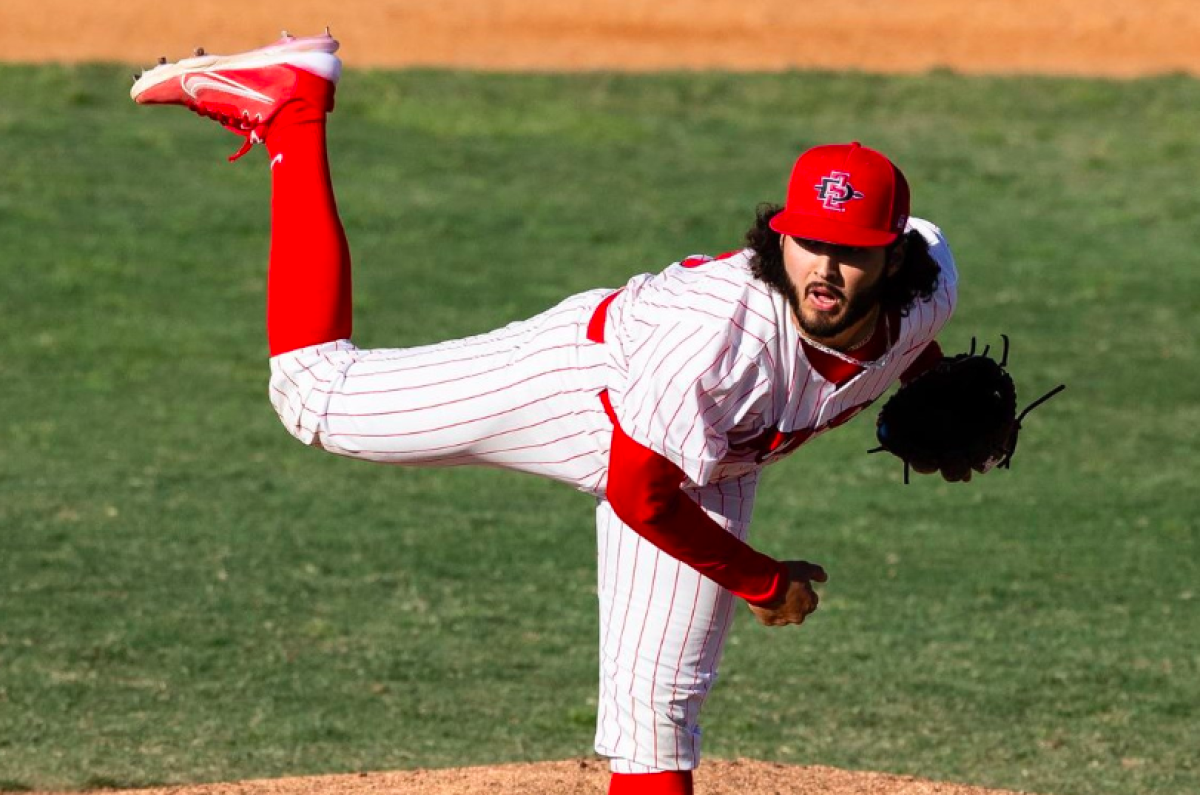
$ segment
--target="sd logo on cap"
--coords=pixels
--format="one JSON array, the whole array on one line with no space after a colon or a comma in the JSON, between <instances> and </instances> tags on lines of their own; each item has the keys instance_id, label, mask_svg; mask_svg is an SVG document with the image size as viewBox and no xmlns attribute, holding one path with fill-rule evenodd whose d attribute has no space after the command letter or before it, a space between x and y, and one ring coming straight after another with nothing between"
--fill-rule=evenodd
<instances>
[{"instance_id":1,"label":"sd logo on cap","mask_svg":"<svg viewBox=\"0 0 1200 795\"><path fill-rule=\"evenodd\" d=\"M883 154L855 142L814 147L803 153L796 162L790 179L785 209L771 220L770 227L781 234L839 245L866 247L890 245L903 233L910 213L910 196L908 183L902 172Z\"/></svg>"}]
</instances>

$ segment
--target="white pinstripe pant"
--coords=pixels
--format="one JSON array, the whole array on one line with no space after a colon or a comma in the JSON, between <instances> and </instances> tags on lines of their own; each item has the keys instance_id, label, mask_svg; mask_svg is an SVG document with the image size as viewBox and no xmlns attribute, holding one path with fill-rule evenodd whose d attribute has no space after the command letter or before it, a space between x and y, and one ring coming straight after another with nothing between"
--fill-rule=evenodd
<instances>
[{"instance_id":1,"label":"white pinstripe pant","mask_svg":"<svg viewBox=\"0 0 1200 795\"><path fill-rule=\"evenodd\" d=\"M700 744L699 712L713 684L737 601L728 591L651 545L618 519L607 501L600 499L597 508L598 552L598 589L600 605L600 692L595 749L611 759L613 772L632 773L694 769L699 762ZM753 472L738 479L713 484L690 493L714 520L743 540L748 529L758 474Z\"/></svg>"},{"instance_id":2,"label":"white pinstripe pant","mask_svg":"<svg viewBox=\"0 0 1200 795\"><path fill-rule=\"evenodd\" d=\"M593 310L608 290L577 295L537 316L476 337L409 349L361 350L344 340L294 351L271 359L271 400L287 430L303 442L342 455L393 464L429 466L486 465L533 473L558 480L598 496L598 593L600 609L600 692L595 750L612 758L613 771L629 773L693 769L699 760L698 714L713 682L735 605L731 594L648 543L617 519L604 497L612 426L596 396L607 386L607 356L603 346L586 341L585 332ZM690 492L716 521L741 538L747 533L757 472Z\"/></svg>"}]
</instances>

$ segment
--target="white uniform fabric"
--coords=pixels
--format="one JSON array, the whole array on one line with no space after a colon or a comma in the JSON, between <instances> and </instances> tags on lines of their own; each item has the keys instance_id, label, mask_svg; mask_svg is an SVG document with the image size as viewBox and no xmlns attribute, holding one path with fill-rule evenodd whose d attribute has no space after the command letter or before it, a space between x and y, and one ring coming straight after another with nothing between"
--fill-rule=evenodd
<instances>
[{"instance_id":1,"label":"white uniform fabric","mask_svg":"<svg viewBox=\"0 0 1200 795\"><path fill-rule=\"evenodd\" d=\"M634 440L673 461L698 485L740 476L752 468L779 459L799 446L795 442L764 460L754 443L769 429L803 435L803 442L845 421L885 392L936 336L953 311L957 293L957 271L941 231L926 221L912 219L909 226L922 232L942 270L938 288L929 301L917 303L901 324L898 340L887 353L842 388L828 381L809 364L785 298L751 277L749 249L722 260L686 260L658 274L635 277L609 310L609 328L616 332L611 346L609 391L621 426Z\"/></svg>"},{"instance_id":2,"label":"white uniform fabric","mask_svg":"<svg viewBox=\"0 0 1200 795\"><path fill-rule=\"evenodd\" d=\"M597 397L607 379L602 347L586 341L586 326L597 304L611 291L599 290L574 296L538 316L485 334L412 349L359 349L346 339L285 353L271 359L270 398L283 424L299 440L340 455L392 464L429 466L486 465L543 475L596 494L605 479L612 428Z\"/></svg>"},{"instance_id":3,"label":"white uniform fabric","mask_svg":"<svg viewBox=\"0 0 1200 795\"><path fill-rule=\"evenodd\" d=\"M345 339L272 357L270 398L286 428L301 441L341 455L401 465L444 466L471 464L500 467L550 477L597 496L601 665L596 747L620 773L694 769L700 759L698 714L714 680L735 605L731 594L649 544L617 518L604 498L612 427L597 396L606 389L621 427L631 438L677 464L688 477L683 490L729 532L746 539L759 469L862 410L894 384L951 317L957 294L957 270L940 229L914 218L909 225L924 235L941 270L937 292L900 321L898 338L885 355L840 387L825 379L809 361L784 298L751 277L749 249L721 259L690 258L659 273L634 276L608 306L604 344L587 340L587 329L598 304L613 291L597 290L574 296L538 316L483 335L412 349L361 350Z\"/></svg>"},{"instance_id":4,"label":"white uniform fabric","mask_svg":"<svg viewBox=\"0 0 1200 795\"><path fill-rule=\"evenodd\" d=\"M700 741L699 712L713 684L737 601L728 591L651 545L617 518L607 500L599 500L597 511L598 545L598 591L600 599L600 693L595 751L611 759L614 773L644 773L695 768L699 761ZM709 516L739 538L746 540L759 472L753 472L689 491Z\"/></svg>"}]
</instances>

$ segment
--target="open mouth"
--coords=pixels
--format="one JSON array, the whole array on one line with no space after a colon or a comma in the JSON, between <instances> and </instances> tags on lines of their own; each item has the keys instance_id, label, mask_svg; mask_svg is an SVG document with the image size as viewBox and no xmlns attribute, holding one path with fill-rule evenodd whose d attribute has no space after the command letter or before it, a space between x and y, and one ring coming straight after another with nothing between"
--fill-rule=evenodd
<instances>
[{"instance_id":1,"label":"open mouth","mask_svg":"<svg viewBox=\"0 0 1200 795\"><path fill-rule=\"evenodd\" d=\"M833 311L844 298L838 289L825 285L817 284L806 287L806 297L812 306L820 311Z\"/></svg>"}]
</instances>

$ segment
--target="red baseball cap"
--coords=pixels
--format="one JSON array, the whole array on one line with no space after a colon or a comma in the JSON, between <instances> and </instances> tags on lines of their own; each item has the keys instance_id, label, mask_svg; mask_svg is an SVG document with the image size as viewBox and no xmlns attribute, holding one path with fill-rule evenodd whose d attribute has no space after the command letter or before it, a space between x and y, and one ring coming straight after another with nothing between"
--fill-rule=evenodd
<instances>
[{"instance_id":1,"label":"red baseball cap","mask_svg":"<svg viewBox=\"0 0 1200 795\"><path fill-rule=\"evenodd\" d=\"M883 154L855 143L818 146L805 152L797 160L790 179L785 209L771 219L770 228L783 234L840 245L872 247L890 245L904 232L910 211L910 196L908 183L902 172Z\"/></svg>"}]
</instances>

